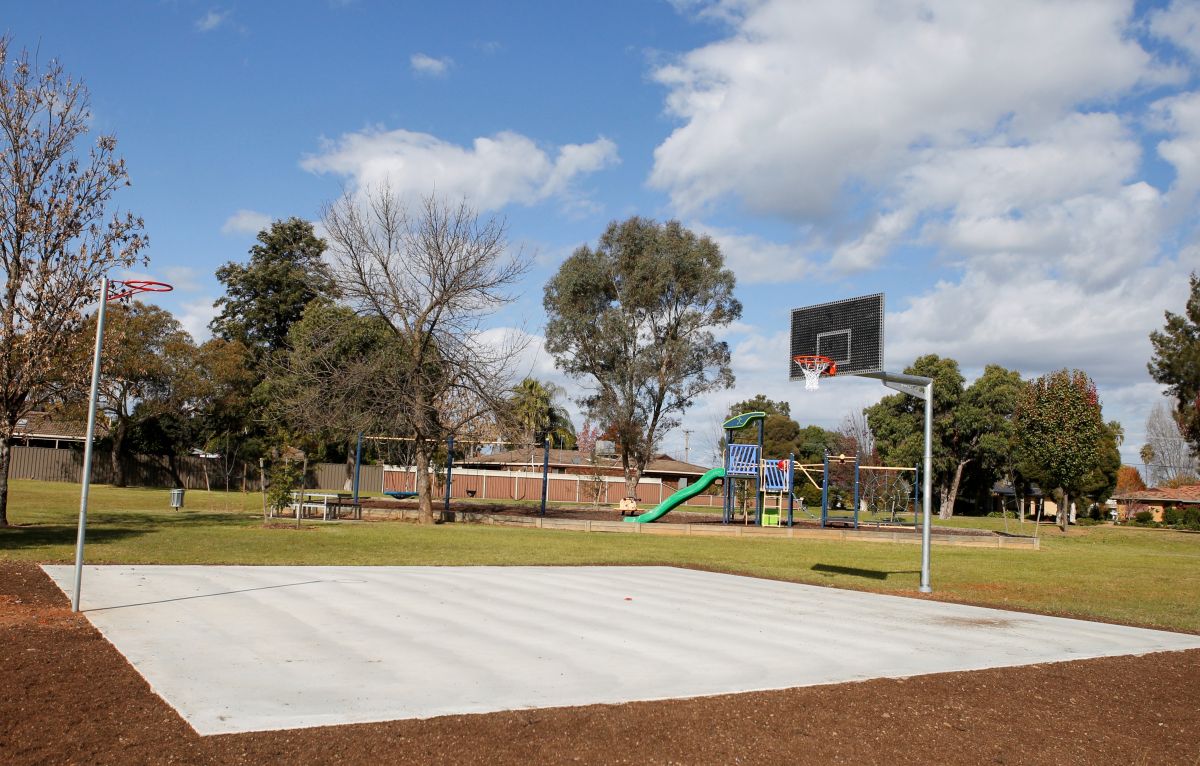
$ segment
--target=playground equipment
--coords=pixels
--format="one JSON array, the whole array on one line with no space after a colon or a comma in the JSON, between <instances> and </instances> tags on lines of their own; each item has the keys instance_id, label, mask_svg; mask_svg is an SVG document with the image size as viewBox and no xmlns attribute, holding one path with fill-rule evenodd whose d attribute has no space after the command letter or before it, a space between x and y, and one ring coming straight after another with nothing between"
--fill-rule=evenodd
<instances>
[{"instance_id":1,"label":"playground equipment","mask_svg":"<svg viewBox=\"0 0 1200 766\"><path fill-rule=\"evenodd\" d=\"M624 518L625 522L646 523L655 521L688 499L699 494L709 487L714 481L725 478L725 468L715 468L706 472L694 483L687 486L672 494L653 509L637 516Z\"/></svg>"},{"instance_id":2,"label":"playground equipment","mask_svg":"<svg viewBox=\"0 0 1200 766\"><path fill-rule=\"evenodd\" d=\"M359 503L360 475L362 460L363 440L378 442L414 442L412 437L366 436L360 432L357 441L355 463L352 482L354 503ZM456 438L451 434L446 441L446 452L444 510L449 512L451 499ZM541 499L539 515L546 516L548 488L550 439L546 437L540 445L543 449ZM398 499L407 499L417 496L417 492L401 491L385 491L385 495ZM493 440L485 441L458 439L457 444L492 445L502 444Z\"/></svg>"}]
</instances>

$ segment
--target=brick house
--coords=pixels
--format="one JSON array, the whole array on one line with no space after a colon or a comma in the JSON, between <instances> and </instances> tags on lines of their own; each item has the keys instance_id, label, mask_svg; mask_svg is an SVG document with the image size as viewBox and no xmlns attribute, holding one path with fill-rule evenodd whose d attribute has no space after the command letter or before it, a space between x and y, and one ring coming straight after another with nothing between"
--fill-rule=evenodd
<instances>
[{"instance_id":1,"label":"brick house","mask_svg":"<svg viewBox=\"0 0 1200 766\"><path fill-rule=\"evenodd\" d=\"M1153 516L1153 521L1162 523L1164 510L1170 507L1180 508L1185 507L1200 507L1200 484L1170 488L1160 488L1148 489L1114 495L1117 505L1117 520L1122 521L1129 521L1140 511L1149 511Z\"/></svg>"}]
</instances>

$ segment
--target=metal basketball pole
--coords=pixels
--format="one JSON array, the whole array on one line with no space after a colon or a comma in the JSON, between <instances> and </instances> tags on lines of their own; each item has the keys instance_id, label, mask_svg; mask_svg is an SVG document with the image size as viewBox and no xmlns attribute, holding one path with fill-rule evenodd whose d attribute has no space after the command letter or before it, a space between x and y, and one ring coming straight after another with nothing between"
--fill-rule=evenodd
<instances>
[{"instance_id":1,"label":"metal basketball pole","mask_svg":"<svg viewBox=\"0 0 1200 766\"><path fill-rule=\"evenodd\" d=\"M80 602L82 571L87 513L91 475L93 446L101 364L103 338L109 282L107 277L103 277L101 281L100 300L97 317L97 328L94 352L83 465L82 485L75 557L74 580L72 596L72 612L80 611Z\"/></svg>"},{"instance_id":2,"label":"metal basketball pole","mask_svg":"<svg viewBox=\"0 0 1200 766\"><path fill-rule=\"evenodd\" d=\"M919 592L931 594L930 569L932 472L933 378L901 373L879 372L862 374L863 377L877 378L887 387L924 400L925 404L924 447L924 467L923 486L921 574Z\"/></svg>"}]
</instances>

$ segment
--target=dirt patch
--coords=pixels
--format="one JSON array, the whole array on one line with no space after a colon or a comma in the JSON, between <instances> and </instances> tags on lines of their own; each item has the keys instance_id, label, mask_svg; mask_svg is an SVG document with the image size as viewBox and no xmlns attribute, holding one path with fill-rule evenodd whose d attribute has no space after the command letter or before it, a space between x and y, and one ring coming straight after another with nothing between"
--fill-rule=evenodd
<instances>
[{"instance_id":1,"label":"dirt patch","mask_svg":"<svg viewBox=\"0 0 1200 766\"><path fill-rule=\"evenodd\" d=\"M0 563L0 611L17 607L33 618L0 622L0 762L8 764L80 763L97 764L185 763L244 764L282 763L531 764L814 764L821 763L1068 764L1195 764L1200 756L1200 650L777 691L662 702L547 709L263 733L199 737L150 688L117 651L80 616L68 613L66 599L41 571L31 564Z\"/></svg>"},{"instance_id":2,"label":"dirt patch","mask_svg":"<svg viewBox=\"0 0 1200 766\"><path fill-rule=\"evenodd\" d=\"M511 505L500 502L469 502L451 501L450 512L536 518L541 515L537 506L516 504ZM624 518L618 509L607 507L597 509L575 506L558 506L549 504L544 518L557 519L604 521L620 521ZM415 500L399 500L388 498L365 498L361 500L365 520L378 520L389 512L402 510L415 511L418 507ZM685 524L722 524L721 514L681 510L674 510L661 519L662 523ZM964 528L936 527L936 535L980 537L1013 536L984 530ZM866 532L883 531L917 535L920 531L912 527L860 522L858 530ZM806 518L794 518L793 526L806 529L822 529L819 520ZM837 531L853 530L852 525L840 522L828 528ZM445 511L444 501L434 503L435 513ZM733 526L745 526L740 516L733 522ZM378 514L372 519L372 510Z\"/></svg>"}]
</instances>

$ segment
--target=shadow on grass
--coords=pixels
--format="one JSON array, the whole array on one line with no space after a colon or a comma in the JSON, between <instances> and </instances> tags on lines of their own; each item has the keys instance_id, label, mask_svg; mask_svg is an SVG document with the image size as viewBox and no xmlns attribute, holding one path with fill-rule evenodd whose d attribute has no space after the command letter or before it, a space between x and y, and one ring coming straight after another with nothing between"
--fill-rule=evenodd
<instances>
[{"instance_id":1,"label":"shadow on grass","mask_svg":"<svg viewBox=\"0 0 1200 766\"><path fill-rule=\"evenodd\" d=\"M32 524L23 526L13 526L0 528L0 548L13 550L23 548L62 546L73 546L77 538L77 528L73 525L43 525ZM107 526L94 528L89 525L85 539L89 544L114 542L146 534L150 530Z\"/></svg>"},{"instance_id":2,"label":"shadow on grass","mask_svg":"<svg viewBox=\"0 0 1200 766\"><path fill-rule=\"evenodd\" d=\"M877 570L831 565L818 563L811 567L812 571L832 575L842 575L879 580L886 580L891 574L919 574L921 570Z\"/></svg>"}]
</instances>

